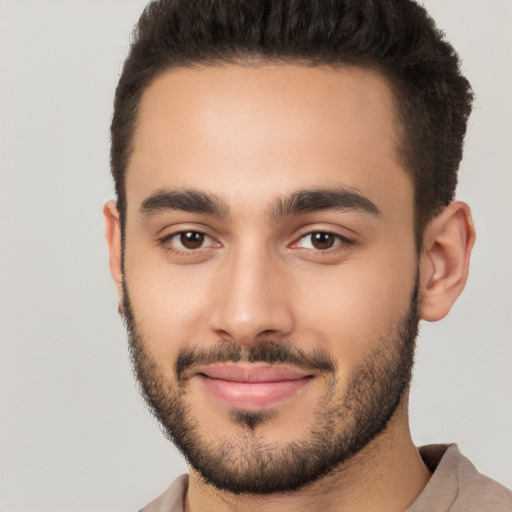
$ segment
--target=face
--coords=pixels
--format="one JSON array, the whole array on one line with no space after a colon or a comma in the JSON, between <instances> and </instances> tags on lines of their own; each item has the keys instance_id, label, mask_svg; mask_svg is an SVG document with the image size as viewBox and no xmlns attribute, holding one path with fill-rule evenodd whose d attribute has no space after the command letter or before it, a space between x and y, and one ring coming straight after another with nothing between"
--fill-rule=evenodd
<instances>
[{"instance_id":1,"label":"face","mask_svg":"<svg viewBox=\"0 0 512 512\"><path fill-rule=\"evenodd\" d=\"M269 493L295 489L323 475L378 438L394 413L409 383L417 324L417 260L414 240L413 187L397 156L398 138L391 93L384 79L370 71L353 68L335 70L290 65L249 67L231 66L172 70L159 77L143 94L126 181L127 207L123 286L123 301L135 367L146 398L170 435L202 478L216 487L239 493Z\"/></svg>"}]
</instances>

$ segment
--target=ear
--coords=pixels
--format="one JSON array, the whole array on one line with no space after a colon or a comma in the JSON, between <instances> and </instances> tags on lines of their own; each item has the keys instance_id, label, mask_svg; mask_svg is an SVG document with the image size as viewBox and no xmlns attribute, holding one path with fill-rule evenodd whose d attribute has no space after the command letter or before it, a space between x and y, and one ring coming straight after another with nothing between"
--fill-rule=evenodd
<instances>
[{"instance_id":1,"label":"ear","mask_svg":"<svg viewBox=\"0 0 512 512\"><path fill-rule=\"evenodd\" d=\"M423 240L423 246L420 258L421 272L421 283L419 313L421 318L428 321L437 321L445 317L464 288L468 277L470 256L475 240L475 232L470 209L468 205L462 202L456 201L447 206L439 215L432 220L426 229Z\"/></svg>"},{"instance_id":2,"label":"ear","mask_svg":"<svg viewBox=\"0 0 512 512\"><path fill-rule=\"evenodd\" d=\"M115 201L111 200L105 204L103 210L105 225L105 237L107 242L109 253L109 265L111 274L116 286L120 301L122 298L122 252L121 229L120 218Z\"/></svg>"}]
</instances>

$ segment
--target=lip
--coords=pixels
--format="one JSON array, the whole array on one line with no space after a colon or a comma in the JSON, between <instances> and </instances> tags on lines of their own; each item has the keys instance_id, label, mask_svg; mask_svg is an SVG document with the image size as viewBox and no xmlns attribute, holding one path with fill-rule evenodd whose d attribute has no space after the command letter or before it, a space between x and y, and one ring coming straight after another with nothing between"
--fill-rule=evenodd
<instances>
[{"instance_id":1,"label":"lip","mask_svg":"<svg viewBox=\"0 0 512 512\"><path fill-rule=\"evenodd\" d=\"M275 365L239 364L220 364L199 368L196 374L206 391L222 403L233 409L250 410L257 410L267 408L294 396L310 383L314 375L292 367Z\"/></svg>"}]
</instances>

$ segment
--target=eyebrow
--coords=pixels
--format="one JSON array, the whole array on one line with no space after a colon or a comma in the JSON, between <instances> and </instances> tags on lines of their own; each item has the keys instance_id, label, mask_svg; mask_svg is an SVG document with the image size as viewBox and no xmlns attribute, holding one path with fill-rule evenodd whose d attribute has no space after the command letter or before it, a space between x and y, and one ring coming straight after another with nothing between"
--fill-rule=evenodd
<instances>
[{"instance_id":1,"label":"eyebrow","mask_svg":"<svg viewBox=\"0 0 512 512\"><path fill-rule=\"evenodd\" d=\"M277 221L285 217L305 213L334 210L339 211L351 211L368 214L375 216L380 216L380 211L374 203L354 188L339 187L337 188L321 188L309 190L300 190L294 193L290 196L276 199L274 204L269 213L270 219Z\"/></svg>"},{"instance_id":2,"label":"eyebrow","mask_svg":"<svg viewBox=\"0 0 512 512\"><path fill-rule=\"evenodd\" d=\"M226 203L216 196L192 189L178 190L160 189L155 192L145 199L142 203L139 210L142 215L147 216L152 216L170 210L177 210L209 214L221 217L227 217L229 209Z\"/></svg>"},{"instance_id":3,"label":"eyebrow","mask_svg":"<svg viewBox=\"0 0 512 512\"><path fill-rule=\"evenodd\" d=\"M375 216L380 216L380 210L372 201L353 188L339 187L335 188L321 188L300 190L288 196L278 197L274 202L267 214L272 221L276 222L286 217L304 213L333 210L342 211L353 211L368 214ZM192 189L160 189L143 200L139 210L143 216L151 216L171 210L177 210L208 214L224 218L229 215L229 207L225 201L215 195Z\"/></svg>"}]
</instances>

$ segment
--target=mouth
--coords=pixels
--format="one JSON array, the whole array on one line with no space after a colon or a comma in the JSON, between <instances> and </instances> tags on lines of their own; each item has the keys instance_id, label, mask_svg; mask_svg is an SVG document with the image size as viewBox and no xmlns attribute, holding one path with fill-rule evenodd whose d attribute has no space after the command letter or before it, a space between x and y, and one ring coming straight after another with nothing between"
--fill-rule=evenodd
<instances>
[{"instance_id":1,"label":"mouth","mask_svg":"<svg viewBox=\"0 0 512 512\"><path fill-rule=\"evenodd\" d=\"M314 378L314 374L293 367L274 365L262 365L255 363L227 363L207 366L198 369L196 375L207 392L222 403L233 409L249 411L261 410L275 405L300 393Z\"/></svg>"}]
</instances>

